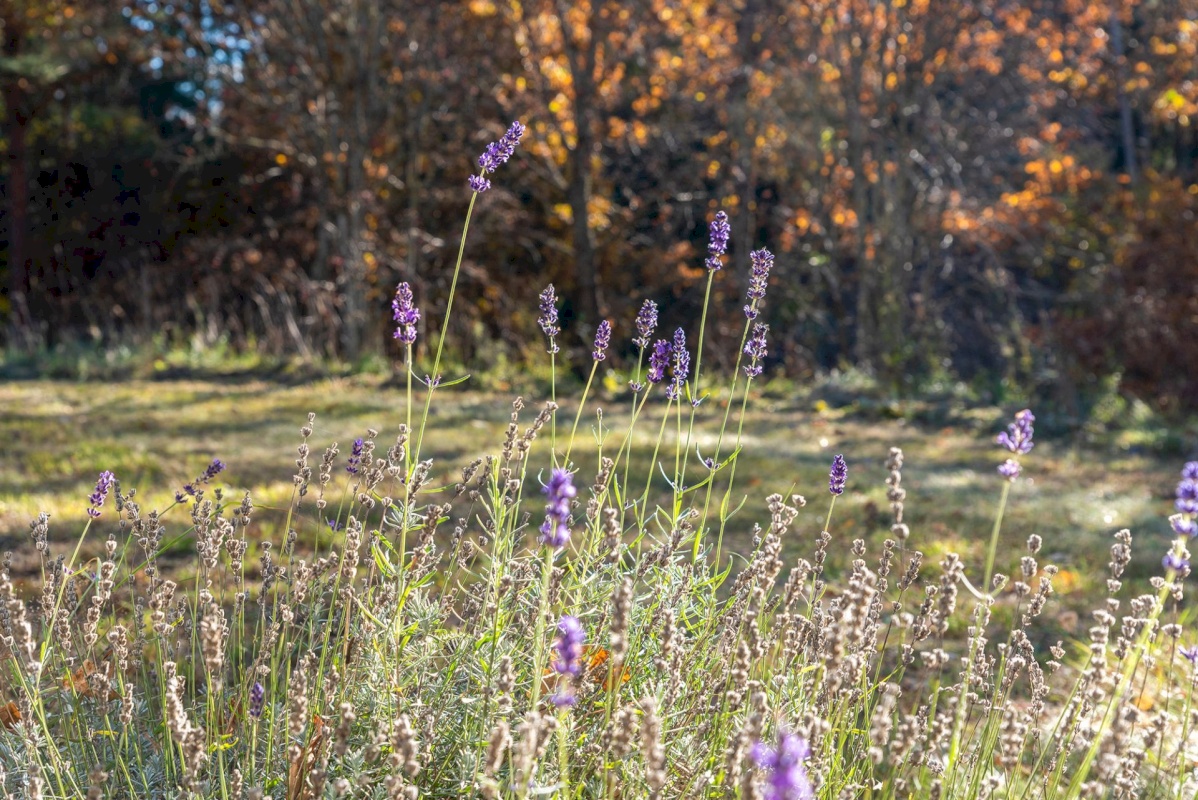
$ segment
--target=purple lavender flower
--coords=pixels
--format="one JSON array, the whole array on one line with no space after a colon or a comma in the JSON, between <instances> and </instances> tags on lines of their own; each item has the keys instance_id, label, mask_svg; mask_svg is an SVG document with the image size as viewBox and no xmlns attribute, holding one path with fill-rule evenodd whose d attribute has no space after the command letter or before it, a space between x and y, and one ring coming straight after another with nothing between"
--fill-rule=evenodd
<instances>
[{"instance_id":1,"label":"purple lavender flower","mask_svg":"<svg viewBox=\"0 0 1198 800\"><path fill-rule=\"evenodd\" d=\"M554 468L549 481L543 488L543 493L547 495L546 518L540 529L540 541L547 546L555 548L565 547L570 537L570 516L572 500L578 493L573 484L572 473L560 468Z\"/></svg>"},{"instance_id":2,"label":"purple lavender flower","mask_svg":"<svg viewBox=\"0 0 1198 800\"><path fill-rule=\"evenodd\" d=\"M1198 461L1190 461L1185 464L1181 473L1181 477L1185 479L1198 481Z\"/></svg>"},{"instance_id":3,"label":"purple lavender flower","mask_svg":"<svg viewBox=\"0 0 1198 800\"><path fill-rule=\"evenodd\" d=\"M202 474L189 483L183 486L183 491L186 495L195 496L199 493L199 487L211 481L228 466L218 458L214 458ZM182 494L176 492L176 502L184 502L185 499Z\"/></svg>"},{"instance_id":4,"label":"purple lavender flower","mask_svg":"<svg viewBox=\"0 0 1198 800\"><path fill-rule=\"evenodd\" d=\"M1176 535L1192 537L1198 535L1198 522L1183 513L1170 516L1169 520L1172 528Z\"/></svg>"},{"instance_id":5,"label":"purple lavender flower","mask_svg":"<svg viewBox=\"0 0 1198 800\"><path fill-rule=\"evenodd\" d=\"M681 398L683 389L689 376L690 357L686 347L686 335L682 328L678 328L674 335L671 350L671 361L672 381L666 392L668 400L677 400Z\"/></svg>"},{"instance_id":6,"label":"purple lavender flower","mask_svg":"<svg viewBox=\"0 0 1198 800\"><path fill-rule=\"evenodd\" d=\"M1190 661L1192 665L1198 666L1198 645L1186 647L1180 648L1180 654L1185 658Z\"/></svg>"},{"instance_id":7,"label":"purple lavender flower","mask_svg":"<svg viewBox=\"0 0 1198 800\"><path fill-rule=\"evenodd\" d=\"M635 326L638 333L637 337L633 339L633 343L643 350L648 347L653 333L657 325L658 315L657 305L651 300L645 300L636 318Z\"/></svg>"},{"instance_id":8,"label":"purple lavender flower","mask_svg":"<svg viewBox=\"0 0 1198 800\"><path fill-rule=\"evenodd\" d=\"M563 615L558 624L559 635L554 647L556 657L553 666L554 670L560 674L567 674L577 677L582 673L582 648L585 641L585 634L579 621L575 616Z\"/></svg>"},{"instance_id":9,"label":"purple lavender flower","mask_svg":"<svg viewBox=\"0 0 1198 800\"><path fill-rule=\"evenodd\" d=\"M774 262L774 256L768 249L761 249L750 253L752 268L747 295L749 302L744 308L747 319L755 320L759 313L758 304L764 299L767 289L768 277Z\"/></svg>"},{"instance_id":10,"label":"purple lavender flower","mask_svg":"<svg viewBox=\"0 0 1198 800\"><path fill-rule=\"evenodd\" d=\"M364 444L363 439L359 438L354 441L350 455L347 460L346 471L351 474L357 474L359 470Z\"/></svg>"},{"instance_id":11,"label":"purple lavender flower","mask_svg":"<svg viewBox=\"0 0 1198 800\"><path fill-rule=\"evenodd\" d=\"M751 379L760 375L762 371L761 362L767 354L767 343L768 325L755 322L752 336L747 343L744 349L744 354L750 356L750 362L745 368L746 375Z\"/></svg>"},{"instance_id":12,"label":"purple lavender flower","mask_svg":"<svg viewBox=\"0 0 1198 800\"><path fill-rule=\"evenodd\" d=\"M708 249L709 255L704 263L710 272L722 269L722 256L726 253L730 232L727 214L720 210L709 225L709 240Z\"/></svg>"},{"instance_id":13,"label":"purple lavender flower","mask_svg":"<svg viewBox=\"0 0 1198 800\"><path fill-rule=\"evenodd\" d=\"M602 320L597 328L594 340L593 357L595 361L603 361L606 357L606 352L610 344L612 330L611 323L606 320Z\"/></svg>"},{"instance_id":14,"label":"purple lavender flower","mask_svg":"<svg viewBox=\"0 0 1198 800\"><path fill-rule=\"evenodd\" d=\"M473 191L481 193L490 188L490 183L483 176L488 173L492 173L510 158L524 133L526 127L521 123L515 120L501 139L488 145L478 160L478 164L482 171L482 175L471 177L468 182Z\"/></svg>"},{"instance_id":15,"label":"purple lavender flower","mask_svg":"<svg viewBox=\"0 0 1198 800\"><path fill-rule=\"evenodd\" d=\"M755 743L751 751L751 755L758 765L768 771L766 800L814 800L815 796L814 789L808 777L803 763L810 755L810 749L806 742L794 734L783 732L776 750L760 742Z\"/></svg>"},{"instance_id":16,"label":"purple lavender flower","mask_svg":"<svg viewBox=\"0 0 1198 800\"><path fill-rule=\"evenodd\" d=\"M1034 448L1033 436L1034 432L1033 425L1035 418L1030 409L1025 409L1015 414L1015 421L1009 425L1007 431L999 434L996 438L997 443L1014 454L1021 455L1026 454Z\"/></svg>"},{"instance_id":17,"label":"purple lavender flower","mask_svg":"<svg viewBox=\"0 0 1198 800\"><path fill-rule=\"evenodd\" d=\"M88 516L94 519L102 515L98 508L102 507L112 487L115 477L111 471L104 471L99 474L98 479L93 492L89 497L90 506L87 510Z\"/></svg>"},{"instance_id":18,"label":"purple lavender flower","mask_svg":"<svg viewBox=\"0 0 1198 800\"><path fill-rule=\"evenodd\" d=\"M549 352L555 354L560 351L555 339L561 332L558 322L558 310L556 304L557 300L554 286L550 283L540 295L540 314L538 322L544 333L549 338L550 344Z\"/></svg>"},{"instance_id":19,"label":"purple lavender flower","mask_svg":"<svg viewBox=\"0 0 1198 800\"><path fill-rule=\"evenodd\" d=\"M829 490L832 495L837 496L842 495L846 487L847 477L847 465L843 455L837 454L834 458L830 469Z\"/></svg>"},{"instance_id":20,"label":"purple lavender flower","mask_svg":"<svg viewBox=\"0 0 1198 800\"><path fill-rule=\"evenodd\" d=\"M259 682L255 682L251 688L250 695L249 712L250 716L256 719L261 717L264 709L265 695L265 691L263 685Z\"/></svg>"},{"instance_id":21,"label":"purple lavender flower","mask_svg":"<svg viewBox=\"0 0 1198 800\"><path fill-rule=\"evenodd\" d=\"M392 302L393 318L397 326L393 336L404 345L411 345L417 340L417 325L421 316L420 311L415 307L413 295L410 285L406 282L400 282L397 287L395 296Z\"/></svg>"},{"instance_id":22,"label":"purple lavender flower","mask_svg":"<svg viewBox=\"0 0 1198 800\"><path fill-rule=\"evenodd\" d=\"M327 525L331 531L336 532L341 530L342 526L336 519L330 518L325 521Z\"/></svg>"},{"instance_id":23,"label":"purple lavender flower","mask_svg":"<svg viewBox=\"0 0 1198 800\"><path fill-rule=\"evenodd\" d=\"M1189 567L1189 561L1171 550L1162 560L1162 564L1165 569L1177 572L1181 572Z\"/></svg>"},{"instance_id":24,"label":"purple lavender flower","mask_svg":"<svg viewBox=\"0 0 1198 800\"><path fill-rule=\"evenodd\" d=\"M1177 484L1175 506L1179 513L1189 515L1198 515L1198 479L1185 477Z\"/></svg>"},{"instance_id":25,"label":"purple lavender flower","mask_svg":"<svg viewBox=\"0 0 1198 800\"><path fill-rule=\"evenodd\" d=\"M585 634L579 621L575 616L563 615L558 623L558 637L554 644L555 658L551 667L563 677L559 690L548 699L559 708L575 705L576 698L570 685L570 678L579 676L582 672L582 650L585 639Z\"/></svg>"},{"instance_id":26,"label":"purple lavender flower","mask_svg":"<svg viewBox=\"0 0 1198 800\"><path fill-rule=\"evenodd\" d=\"M1008 459L997 467L999 474L1011 481L1015 481L1021 473L1021 466L1018 461L1012 459Z\"/></svg>"},{"instance_id":27,"label":"purple lavender flower","mask_svg":"<svg viewBox=\"0 0 1198 800\"><path fill-rule=\"evenodd\" d=\"M660 339L655 342L649 360L647 379L652 384L661 383L665 378L671 357L672 350L669 340Z\"/></svg>"}]
</instances>

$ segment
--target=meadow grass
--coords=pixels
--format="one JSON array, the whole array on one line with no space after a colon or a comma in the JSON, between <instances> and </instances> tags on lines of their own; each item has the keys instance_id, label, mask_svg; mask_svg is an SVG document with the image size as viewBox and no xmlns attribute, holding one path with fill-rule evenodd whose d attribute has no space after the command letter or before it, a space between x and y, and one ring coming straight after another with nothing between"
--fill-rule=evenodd
<instances>
[{"instance_id":1,"label":"meadow grass","mask_svg":"<svg viewBox=\"0 0 1198 800\"><path fill-rule=\"evenodd\" d=\"M0 795L35 798L637 798L1181 798L1195 795L1196 662L1184 599L1188 537L1198 512L1198 463L1185 464L1172 519L1164 467L1136 456L1105 456L1043 442L1031 453L1033 415L1021 411L996 447L1006 416L994 410L963 413L941 428L872 423L761 391L768 331L756 325L773 256L755 250L740 342L711 341L706 300L699 328L658 337L646 309L635 323L641 354L627 390L607 383L609 332L600 326L581 393L559 387L556 306L545 294L541 310L551 370L548 396L502 404L441 374L452 289L434 354L417 372L412 347L421 313L402 284L394 314L405 355L397 388L345 381L283 389L262 383L89 386L37 383L4 386L4 520L32 516L0 575L3 699L0 709ZM524 129L517 123L480 158L459 253L492 173L512 154ZM749 268L726 263L727 219L712 220L707 269ZM704 348L738 347L733 374L702 372Z\"/></svg>"}]
</instances>

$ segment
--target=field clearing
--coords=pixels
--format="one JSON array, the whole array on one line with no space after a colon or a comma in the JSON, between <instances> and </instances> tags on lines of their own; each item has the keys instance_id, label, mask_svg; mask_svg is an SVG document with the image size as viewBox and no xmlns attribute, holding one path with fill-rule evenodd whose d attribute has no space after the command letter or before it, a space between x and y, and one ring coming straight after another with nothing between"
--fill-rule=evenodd
<instances>
[{"instance_id":1,"label":"field clearing","mask_svg":"<svg viewBox=\"0 0 1198 800\"><path fill-rule=\"evenodd\" d=\"M51 513L51 541L61 550L74 540L85 521L86 499L100 470L113 470L125 490L135 487L144 511L170 506L175 492L218 457L229 465L216 483L233 503L248 489L254 497L259 538L275 538L291 493L298 432L309 411L318 414L311 442L314 468L330 441L341 445L333 481L345 481L344 461L352 441L373 426L381 449L388 447L404 414L404 392L374 376L286 385L257 379L133 381L111 384L37 381L0 384L0 546L13 552L16 573L35 569L27 533L29 521L41 511ZM1002 482L993 469L1002 458L992 439L1008 414L992 407L953 414L951 424L929 427L901 419L874 419L770 395L750 403L733 504L746 495L744 509L729 522L728 545L733 552L747 552L753 522L765 522L764 497L773 492L798 492L809 499L785 556L809 555L828 508L827 469L834 453L844 453L850 465L848 491L837 505L829 561L834 570L846 560L849 540L865 537L875 554L890 525L883 466L890 445L904 449L903 487L907 489L906 518L913 532L908 546L924 551L931 563L950 550L961 553L968 568L980 570ZM1029 533L1044 536L1046 556L1065 570L1056 582L1067 606L1080 608L1100 591L1113 531L1129 526L1137 539L1131 576L1143 578L1156 568L1167 544L1169 500L1180 462L1115 446L1108 453L1038 436L1036 451L1024 459L1025 477L1014 486L1004 525L998 568L1013 568ZM500 450L512 397L450 388L437 394L423 453L436 459L435 478L448 481L473 458ZM578 436L594 436L594 407L603 406L608 453L620 443L629 418L626 396L600 396L588 405ZM638 423L632 462L633 486L639 491L661 418L661 407L649 404ZM709 455L723 410L716 402L701 406L698 451ZM308 501L307 514L296 526L303 542L327 538L329 531ZM588 486L595 470L595 449L580 441L581 483ZM188 530L187 510L176 507L166 518L168 539ZM565 436L575 408L566 402L558 418L558 436ZM535 443L531 465L546 465L548 436ZM103 535L116 529L111 506L92 530ZM673 437L670 422L660 458L673 464ZM530 397L521 425L531 421L539 405Z\"/></svg>"}]
</instances>

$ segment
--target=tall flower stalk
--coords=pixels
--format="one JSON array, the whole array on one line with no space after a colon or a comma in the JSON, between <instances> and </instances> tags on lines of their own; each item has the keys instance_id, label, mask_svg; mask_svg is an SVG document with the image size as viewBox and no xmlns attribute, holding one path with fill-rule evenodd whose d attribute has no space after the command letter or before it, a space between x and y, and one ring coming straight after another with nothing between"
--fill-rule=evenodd
<instances>
[{"instance_id":1,"label":"tall flower stalk","mask_svg":"<svg viewBox=\"0 0 1198 800\"><path fill-rule=\"evenodd\" d=\"M411 462L418 464L434 392L441 380L440 367L459 276L470 223L474 207L479 195L490 188L490 182L485 176L493 172L510 158L524 133L526 127L520 122L515 120L500 140L490 144L479 158L480 173L470 179L469 184L472 191L461 235L446 307L431 373L428 378L426 400L419 433Z\"/></svg>"},{"instance_id":2,"label":"tall flower stalk","mask_svg":"<svg viewBox=\"0 0 1198 800\"><path fill-rule=\"evenodd\" d=\"M578 425L585 406L594 377L600 363L606 359L606 354L610 344L612 330L610 321L602 320L596 331L592 355L592 366L579 403L563 462L569 464Z\"/></svg>"}]
</instances>

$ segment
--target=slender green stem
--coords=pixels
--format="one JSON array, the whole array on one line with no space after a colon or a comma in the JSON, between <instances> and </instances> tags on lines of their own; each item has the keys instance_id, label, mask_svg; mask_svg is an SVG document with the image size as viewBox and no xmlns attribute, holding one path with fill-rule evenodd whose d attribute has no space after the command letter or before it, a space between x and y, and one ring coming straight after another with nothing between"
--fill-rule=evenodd
<instances>
[{"instance_id":1,"label":"slender green stem","mask_svg":"<svg viewBox=\"0 0 1198 800\"><path fill-rule=\"evenodd\" d=\"M668 400L650 462L646 471L646 480L641 499L641 512L637 527L643 530L647 514L647 502L652 479L657 467L657 460L664 435L665 426L669 418L672 400Z\"/></svg>"},{"instance_id":2,"label":"slender green stem","mask_svg":"<svg viewBox=\"0 0 1198 800\"><path fill-rule=\"evenodd\" d=\"M578 425L595 375L600 361L594 361L579 403L563 462L568 467L574 441Z\"/></svg>"},{"instance_id":3,"label":"slender green stem","mask_svg":"<svg viewBox=\"0 0 1198 800\"><path fill-rule=\"evenodd\" d=\"M701 316L700 326L695 354L695 367L691 384L694 393L692 397L690 418L688 428L686 445L679 482L684 481L692 434L699 402L701 399L700 378L703 348L708 310L710 302L711 291L714 278L714 271L709 270ZM696 531L696 537L701 535L701 531Z\"/></svg>"},{"instance_id":4,"label":"slender green stem","mask_svg":"<svg viewBox=\"0 0 1198 800\"><path fill-rule=\"evenodd\" d=\"M984 581L980 590L987 593L991 591L991 580L1001 525L1009 495L1012 482L1007 479L1004 483L999 505L989 543L984 575Z\"/></svg>"},{"instance_id":5,"label":"slender green stem","mask_svg":"<svg viewBox=\"0 0 1198 800\"><path fill-rule=\"evenodd\" d=\"M424 413L412 463L418 463L432 399L436 387L440 379L439 374L441 360L457 286L469 227L474 207L479 194L475 192L471 197L461 235L458 254L456 260L448 299L432 370L430 375Z\"/></svg>"},{"instance_id":6,"label":"slender green stem","mask_svg":"<svg viewBox=\"0 0 1198 800\"><path fill-rule=\"evenodd\" d=\"M557 467L556 432L556 417L557 413L556 388L556 347L552 336L550 342L551 370L551 400L555 406L551 414L551 452L553 465Z\"/></svg>"}]
</instances>

